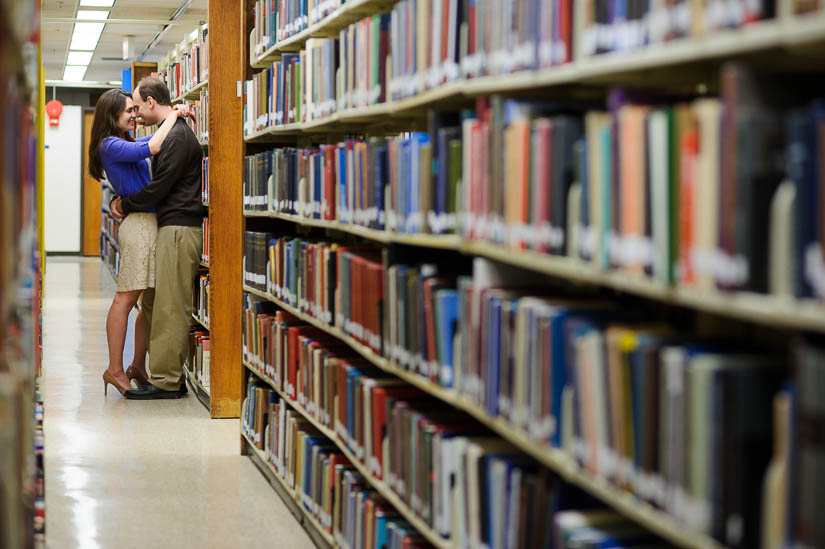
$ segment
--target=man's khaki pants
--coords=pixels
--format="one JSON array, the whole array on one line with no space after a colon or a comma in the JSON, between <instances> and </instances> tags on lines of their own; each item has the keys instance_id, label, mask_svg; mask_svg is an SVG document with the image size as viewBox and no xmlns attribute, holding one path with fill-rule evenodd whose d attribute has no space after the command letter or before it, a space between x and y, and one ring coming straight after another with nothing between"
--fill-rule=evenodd
<instances>
[{"instance_id":1,"label":"man's khaki pants","mask_svg":"<svg viewBox=\"0 0 825 549\"><path fill-rule=\"evenodd\" d=\"M192 304L193 280L198 270L202 248L202 231L201 227L177 226L165 226L158 229L155 264L156 270L156 288L144 290L141 302L144 318L149 355L150 383L163 390L178 390L183 380L183 367L188 355L190 326L192 319Z\"/></svg>"}]
</instances>

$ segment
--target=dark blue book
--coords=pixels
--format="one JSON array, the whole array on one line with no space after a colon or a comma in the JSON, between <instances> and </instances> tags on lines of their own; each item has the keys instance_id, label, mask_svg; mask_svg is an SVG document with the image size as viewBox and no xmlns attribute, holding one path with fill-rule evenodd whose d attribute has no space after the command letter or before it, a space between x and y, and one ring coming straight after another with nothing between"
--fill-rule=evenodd
<instances>
[{"instance_id":1,"label":"dark blue book","mask_svg":"<svg viewBox=\"0 0 825 549\"><path fill-rule=\"evenodd\" d=\"M822 199L818 194L824 191L818 188L817 162L823 162L818 157L818 126L825 118L825 102L820 101L805 109L794 110L788 116L786 123L787 141L786 168L787 176L794 184L796 189L795 202L795 220L794 233L795 247L793 273L794 290L797 297L810 297L814 296L812 286L805 275L805 259L808 248L818 242L817 225L818 220L817 211Z\"/></svg>"},{"instance_id":2,"label":"dark blue book","mask_svg":"<svg viewBox=\"0 0 825 549\"><path fill-rule=\"evenodd\" d=\"M389 178L388 147L384 144L375 147L375 167L374 186L375 206L378 213L378 217L374 224L375 229L382 230L385 228L384 207L384 196L385 186L389 185Z\"/></svg>"}]
</instances>

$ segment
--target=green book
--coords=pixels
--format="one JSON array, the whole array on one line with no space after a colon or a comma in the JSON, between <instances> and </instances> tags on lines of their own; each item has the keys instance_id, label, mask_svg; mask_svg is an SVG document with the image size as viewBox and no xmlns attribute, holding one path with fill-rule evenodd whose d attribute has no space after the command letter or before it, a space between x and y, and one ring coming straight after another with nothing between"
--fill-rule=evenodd
<instances>
[{"instance_id":1,"label":"green book","mask_svg":"<svg viewBox=\"0 0 825 549\"><path fill-rule=\"evenodd\" d=\"M458 203L461 190L462 156L462 143L461 139L454 139L449 141L448 145L449 163L448 186L448 197L447 212L454 213L458 211Z\"/></svg>"},{"instance_id":2,"label":"green book","mask_svg":"<svg viewBox=\"0 0 825 549\"><path fill-rule=\"evenodd\" d=\"M370 42L370 77L368 94L370 104L375 103L371 99L372 90L378 86L379 66L379 54L380 34L381 30L380 26L381 14L375 14L372 19L369 38Z\"/></svg>"},{"instance_id":3,"label":"green book","mask_svg":"<svg viewBox=\"0 0 825 549\"><path fill-rule=\"evenodd\" d=\"M295 73L293 78L294 94L294 102L295 116L294 120L296 123L301 121L301 106L303 97L302 92L302 66L300 62L295 62Z\"/></svg>"}]
</instances>

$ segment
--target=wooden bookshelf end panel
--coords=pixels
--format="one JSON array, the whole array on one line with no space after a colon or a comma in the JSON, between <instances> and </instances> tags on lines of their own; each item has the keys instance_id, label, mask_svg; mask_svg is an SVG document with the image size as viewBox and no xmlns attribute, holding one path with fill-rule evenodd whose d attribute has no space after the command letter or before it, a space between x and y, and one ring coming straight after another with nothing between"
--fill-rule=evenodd
<instances>
[{"instance_id":1,"label":"wooden bookshelf end panel","mask_svg":"<svg viewBox=\"0 0 825 549\"><path fill-rule=\"evenodd\" d=\"M209 86L211 107L209 112L210 150L210 260L211 362L211 410L213 418L239 417L240 413L241 389L240 375L241 331L240 316L237 308L241 298L241 266L243 219L238 205L242 200L242 164L243 156L242 125L242 100L237 93L237 82L244 80L245 54L239 37L243 36L237 3L220 0L210 0L208 8L211 21L221 22L210 26L210 75Z\"/></svg>"}]
</instances>

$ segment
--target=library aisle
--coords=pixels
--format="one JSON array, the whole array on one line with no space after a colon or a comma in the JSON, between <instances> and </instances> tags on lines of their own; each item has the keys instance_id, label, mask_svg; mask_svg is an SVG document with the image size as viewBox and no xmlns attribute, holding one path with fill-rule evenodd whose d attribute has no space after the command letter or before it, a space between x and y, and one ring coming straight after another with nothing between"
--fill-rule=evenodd
<instances>
[{"instance_id":1,"label":"library aisle","mask_svg":"<svg viewBox=\"0 0 825 549\"><path fill-rule=\"evenodd\" d=\"M212 421L194 396L172 401L128 401L112 390L105 398L100 377L107 360L105 322L115 283L99 259L49 257L44 284L43 330L44 346L43 394L48 411L45 427L48 450L45 461L49 515L48 547L55 549L125 547L237 547L247 544L263 547L313 548L313 544L275 492L261 481L260 473L250 460L238 454L238 419ZM127 343L126 357L131 355L131 345Z\"/></svg>"}]
</instances>

